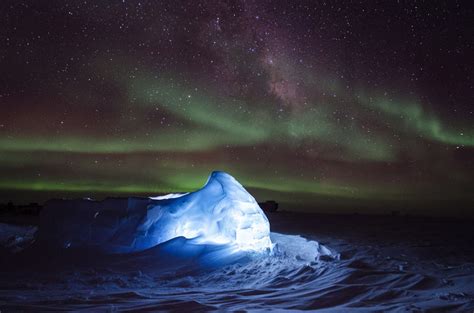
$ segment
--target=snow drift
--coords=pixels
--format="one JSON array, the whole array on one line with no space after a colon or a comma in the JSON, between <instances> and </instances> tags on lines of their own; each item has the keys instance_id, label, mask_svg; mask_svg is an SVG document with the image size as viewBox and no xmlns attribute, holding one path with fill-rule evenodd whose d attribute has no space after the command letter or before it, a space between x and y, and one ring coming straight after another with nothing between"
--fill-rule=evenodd
<instances>
[{"instance_id":1,"label":"snow drift","mask_svg":"<svg viewBox=\"0 0 474 313\"><path fill-rule=\"evenodd\" d=\"M204 187L192 193L152 198L111 198L101 201L95 201L87 199L73 200L52 200L46 203L41 215L39 234L39 243L57 248L80 248L95 249L107 253L126 253L142 251L175 238L183 237L199 244L231 245L233 251L263 251L272 249L272 243L270 239L270 226L267 218L253 197L229 174L222 172L213 172Z\"/></svg>"}]
</instances>

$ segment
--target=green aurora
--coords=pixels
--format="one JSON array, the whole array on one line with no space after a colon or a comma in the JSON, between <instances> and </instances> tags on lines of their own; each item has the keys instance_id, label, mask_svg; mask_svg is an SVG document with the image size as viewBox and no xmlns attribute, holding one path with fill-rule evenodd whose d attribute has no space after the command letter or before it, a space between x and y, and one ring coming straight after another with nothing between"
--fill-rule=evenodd
<instances>
[{"instance_id":1,"label":"green aurora","mask_svg":"<svg viewBox=\"0 0 474 313\"><path fill-rule=\"evenodd\" d=\"M456 66L446 66L433 56L419 61L420 55L435 55L446 50L422 46L423 53L411 52L403 38L394 37L389 46L385 42L388 31L354 29L353 41L340 41L340 32L324 28L307 35L289 21L280 25L279 12L260 8L257 19L253 11L261 6L243 7L241 16L226 17L226 7L206 7L199 15L191 17L180 11L164 17L151 6L143 19L131 18L134 9L123 3L127 13L107 17L108 24L88 10L77 10L71 20L64 21L53 12L64 9L46 5L42 10L51 18L33 26L23 25L24 14L37 14L30 8L10 7L17 12L8 21L8 43L0 60L6 69L5 87L0 95L0 202L44 201L52 197L94 197L139 195L148 196L171 192L188 192L201 187L212 170L227 171L238 179L258 200L275 199L287 210L388 212L395 209L410 212L438 209L449 214L455 210L469 212L473 207L474 129L469 80L455 71L469 71L468 65L456 68L458 55L452 57ZM436 40L453 40L457 35L440 33ZM308 23L312 25L333 25L327 21L315 24L313 15ZM384 17L380 29L387 25ZM425 75L424 68L434 72ZM454 75L443 75L449 69ZM333 27L346 27L344 22Z\"/></svg>"},{"instance_id":2,"label":"green aurora","mask_svg":"<svg viewBox=\"0 0 474 313\"><path fill-rule=\"evenodd\" d=\"M427 152L422 147L428 143L449 157L461 146L467 149L474 144L472 130L466 127L449 130L439 118L424 111L421 104L415 102L407 103L368 97L344 95L347 100L343 103L329 99L316 99L310 110L283 113L272 109L272 105L225 98L196 84L176 83L176 78L153 78L149 75L131 80L112 80L127 92L128 102L133 100L135 121L131 122L127 114L115 121L126 136L85 136L67 129L58 134L38 136L9 134L0 138L0 160L4 170L21 174L1 177L0 189L8 190L64 193L72 196L109 194L122 195L136 194L152 195L170 192L185 192L195 190L204 184L209 173L215 169L226 170L234 175L259 197L272 197L289 204L296 203L308 205L318 199L331 199L331 204L349 201L362 206L375 201L416 205L421 195L431 195L433 187L428 174L425 181L410 181L410 173L403 173L401 178L393 179L407 163L399 160L407 156L416 164L424 162ZM172 121L168 124L142 129L136 125L144 124L155 111ZM449 190L449 199L469 200L465 193ZM454 181L461 185L470 179L461 169ZM343 109L347 113L342 116L333 113ZM372 168L377 168L376 173L371 173Z\"/></svg>"}]
</instances>

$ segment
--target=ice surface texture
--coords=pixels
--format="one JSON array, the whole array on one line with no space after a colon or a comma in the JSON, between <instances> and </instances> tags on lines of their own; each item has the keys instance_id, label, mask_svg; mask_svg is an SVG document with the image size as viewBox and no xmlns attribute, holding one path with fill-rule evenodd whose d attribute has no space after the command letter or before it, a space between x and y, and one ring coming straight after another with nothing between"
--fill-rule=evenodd
<instances>
[{"instance_id":1,"label":"ice surface texture","mask_svg":"<svg viewBox=\"0 0 474 313\"><path fill-rule=\"evenodd\" d=\"M54 200L47 202L41 216L39 235L39 242L54 247L71 248L93 248L106 253L127 253L141 251L178 237L184 237L196 243L230 245L236 250L263 251L273 248L270 238L270 228L268 220L253 197L244 189L242 185L229 174L217 171L212 173L204 187L192 193L153 198L109 198L102 201L82 200Z\"/></svg>"}]
</instances>

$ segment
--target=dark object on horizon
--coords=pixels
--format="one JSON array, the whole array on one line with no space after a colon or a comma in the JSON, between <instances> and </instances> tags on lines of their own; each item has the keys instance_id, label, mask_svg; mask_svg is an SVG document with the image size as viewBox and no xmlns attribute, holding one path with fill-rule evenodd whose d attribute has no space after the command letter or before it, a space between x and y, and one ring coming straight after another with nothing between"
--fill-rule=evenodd
<instances>
[{"instance_id":1,"label":"dark object on horizon","mask_svg":"<svg viewBox=\"0 0 474 313\"><path fill-rule=\"evenodd\" d=\"M0 213L12 215L39 215L40 212L42 208L42 206L37 203L32 203L25 205L14 205L11 201L6 204L0 204Z\"/></svg>"},{"instance_id":2,"label":"dark object on horizon","mask_svg":"<svg viewBox=\"0 0 474 313\"><path fill-rule=\"evenodd\" d=\"M269 200L265 202L260 202L258 203L261 209L265 211L266 212L276 212L278 209L278 204L276 201L272 200Z\"/></svg>"},{"instance_id":3,"label":"dark object on horizon","mask_svg":"<svg viewBox=\"0 0 474 313\"><path fill-rule=\"evenodd\" d=\"M0 214L4 214L13 213L15 210L15 206L10 200L7 204L1 203L0 206Z\"/></svg>"}]
</instances>

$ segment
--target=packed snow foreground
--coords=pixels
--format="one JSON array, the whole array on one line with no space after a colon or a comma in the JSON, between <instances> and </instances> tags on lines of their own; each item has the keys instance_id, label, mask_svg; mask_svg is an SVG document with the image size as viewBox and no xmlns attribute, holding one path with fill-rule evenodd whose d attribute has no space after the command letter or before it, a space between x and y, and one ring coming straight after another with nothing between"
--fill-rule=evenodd
<instances>
[{"instance_id":1,"label":"packed snow foreground","mask_svg":"<svg viewBox=\"0 0 474 313\"><path fill-rule=\"evenodd\" d=\"M87 199L73 200L52 200L47 202L41 216L41 224L38 242L59 248L91 248L107 253L126 253L142 251L179 237L191 239L194 244L230 245L234 251L253 251L258 252L271 251L273 245L270 239L270 228L268 220L256 201L235 178L225 172L213 172L204 187L192 193L171 195L152 198L111 198L101 201L95 201Z\"/></svg>"}]
</instances>

